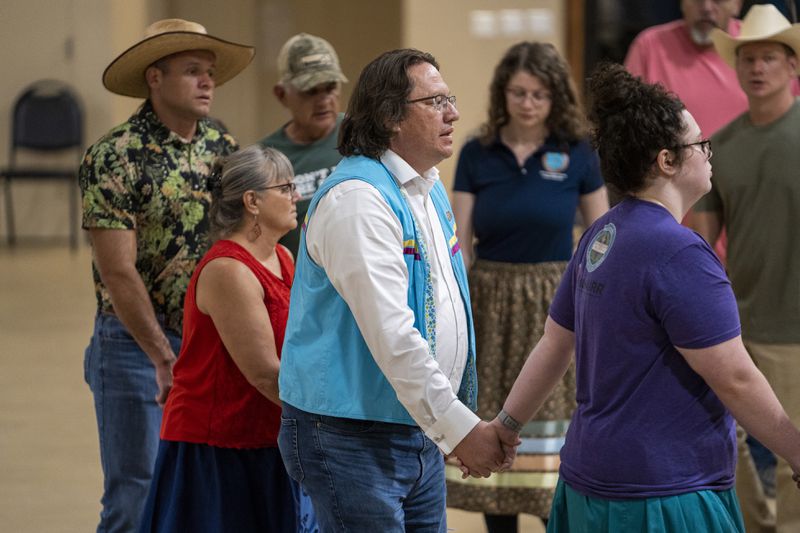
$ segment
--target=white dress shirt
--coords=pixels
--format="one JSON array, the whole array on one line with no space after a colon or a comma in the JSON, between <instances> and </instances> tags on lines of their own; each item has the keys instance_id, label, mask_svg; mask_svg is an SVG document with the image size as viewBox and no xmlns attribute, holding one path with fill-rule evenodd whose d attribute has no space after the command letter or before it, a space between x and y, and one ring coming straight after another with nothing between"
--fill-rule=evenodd
<instances>
[{"instance_id":1,"label":"white dress shirt","mask_svg":"<svg viewBox=\"0 0 800 533\"><path fill-rule=\"evenodd\" d=\"M320 201L306 229L306 244L310 258L324 269L332 284L348 305L377 364L396 392L399 400L425 433L446 453L450 453L481 419L456 398L468 355L468 327L464 304L450 260L450 251L429 193L438 178L438 170L434 167L420 176L398 155L387 149L380 160L408 194L406 198L427 246L436 305L436 358L431 357L427 342L414 327L414 313L407 303L409 274L404 261L402 228L399 220L377 189L361 180L348 180L335 186Z\"/></svg>"}]
</instances>

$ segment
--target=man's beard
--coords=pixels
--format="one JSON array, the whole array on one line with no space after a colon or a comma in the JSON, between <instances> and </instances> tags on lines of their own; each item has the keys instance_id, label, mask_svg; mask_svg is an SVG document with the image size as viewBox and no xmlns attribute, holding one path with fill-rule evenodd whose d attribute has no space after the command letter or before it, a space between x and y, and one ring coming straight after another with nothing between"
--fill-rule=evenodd
<instances>
[{"instance_id":1,"label":"man's beard","mask_svg":"<svg viewBox=\"0 0 800 533\"><path fill-rule=\"evenodd\" d=\"M690 36L692 41L699 46L707 47L713 44L711 37L712 28L708 31L703 31L699 30L694 26L689 28L690 32Z\"/></svg>"}]
</instances>

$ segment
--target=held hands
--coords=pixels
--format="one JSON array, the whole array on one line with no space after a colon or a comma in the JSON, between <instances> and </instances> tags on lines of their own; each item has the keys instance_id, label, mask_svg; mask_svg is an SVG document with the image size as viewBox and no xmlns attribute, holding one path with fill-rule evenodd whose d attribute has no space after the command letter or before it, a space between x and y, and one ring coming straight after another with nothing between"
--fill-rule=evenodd
<instances>
[{"instance_id":1,"label":"held hands","mask_svg":"<svg viewBox=\"0 0 800 533\"><path fill-rule=\"evenodd\" d=\"M454 448L453 453L458 460L463 479L469 476L478 477L489 477L492 472L507 470L511 465L516 455L516 448L521 442L517 433L503 427L499 421L495 419L490 423L482 421Z\"/></svg>"},{"instance_id":2,"label":"held hands","mask_svg":"<svg viewBox=\"0 0 800 533\"><path fill-rule=\"evenodd\" d=\"M521 444L521 440L519 436L519 432L510 429L502 424L498 418L496 418L491 421L490 425L495 428L505 454L505 459L499 471L505 471L510 469L516 457L517 448Z\"/></svg>"}]
</instances>

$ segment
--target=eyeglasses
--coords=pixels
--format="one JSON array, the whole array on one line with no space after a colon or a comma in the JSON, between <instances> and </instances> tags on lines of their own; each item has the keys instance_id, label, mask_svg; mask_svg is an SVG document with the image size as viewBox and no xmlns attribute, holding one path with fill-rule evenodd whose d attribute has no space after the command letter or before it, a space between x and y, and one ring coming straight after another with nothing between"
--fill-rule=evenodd
<instances>
[{"instance_id":1,"label":"eyeglasses","mask_svg":"<svg viewBox=\"0 0 800 533\"><path fill-rule=\"evenodd\" d=\"M280 193L290 196L294 194L297 188L296 184L293 182L289 182L283 184L265 187L261 190L278 189Z\"/></svg>"},{"instance_id":2,"label":"eyeglasses","mask_svg":"<svg viewBox=\"0 0 800 533\"><path fill-rule=\"evenodd\" d=\"M510 100L515 103L519 104L523 103L529 96L536 103L541 103L552 100L552 96L550 92L546 90L535 90L530 92L520 88L507 88L506 91Z\"/></svg>"},{"instance_id":3,"label":"eyeglasses","mask_svg":"<svg viewBox=\"0 0 800 533\"><path fill-rule=\"evenodd\" d=\"M673 151L678 149L699 146L701 153L705 156L707 160L711 158L713 154L711 147L711 141L707 139L706 139L692 143L680 144L671 149ZM657 162L658 156L657 154L651 163Z\"/></svg>"},{"instance_id":4,"label":"eyeglasses","mask_svg":"<svg viewBox=\"0 0 800 533\"><path fill-rule=\"evenodd\" d=\"M682 144L676 148L686 148L695 146L699 146L703 154L707 159L711 158L713 153L711 147L711 140L705 139L700 141L692 143Z\"/></svg>"},{"instance_id":5,"label":"eyeglasses","mask_svg":"<svg viewBox=\"0 0 800 533\"><path fill-rule=\"evenodd\" d=\"M420 102L428 100L432 100L432 107L437 111L441 111L445 108L446 104L450 104L454 109L456 106L456 96L454 95L447 96L440 94L438 94L410 100L406 100L406 103L409 104Z\"/></svg>"}]
</instances>

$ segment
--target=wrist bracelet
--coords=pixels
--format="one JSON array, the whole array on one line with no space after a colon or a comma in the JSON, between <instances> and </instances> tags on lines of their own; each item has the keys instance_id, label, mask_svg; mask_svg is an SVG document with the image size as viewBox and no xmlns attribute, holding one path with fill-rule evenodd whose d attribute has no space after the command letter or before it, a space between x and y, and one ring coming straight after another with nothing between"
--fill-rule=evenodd
<instances>
[{"instance_id":1,"label":"wrist bracelet","mask_svg":"<svg viewBox=\"0 0 800 533\"><path fill-rule=\"evenodd\" d=\"M520 432L524 424L522 424L507 413L502 409L501 409L497 416L497 417L504 427L516 432Z\"/></svg>"}]
</instances>

